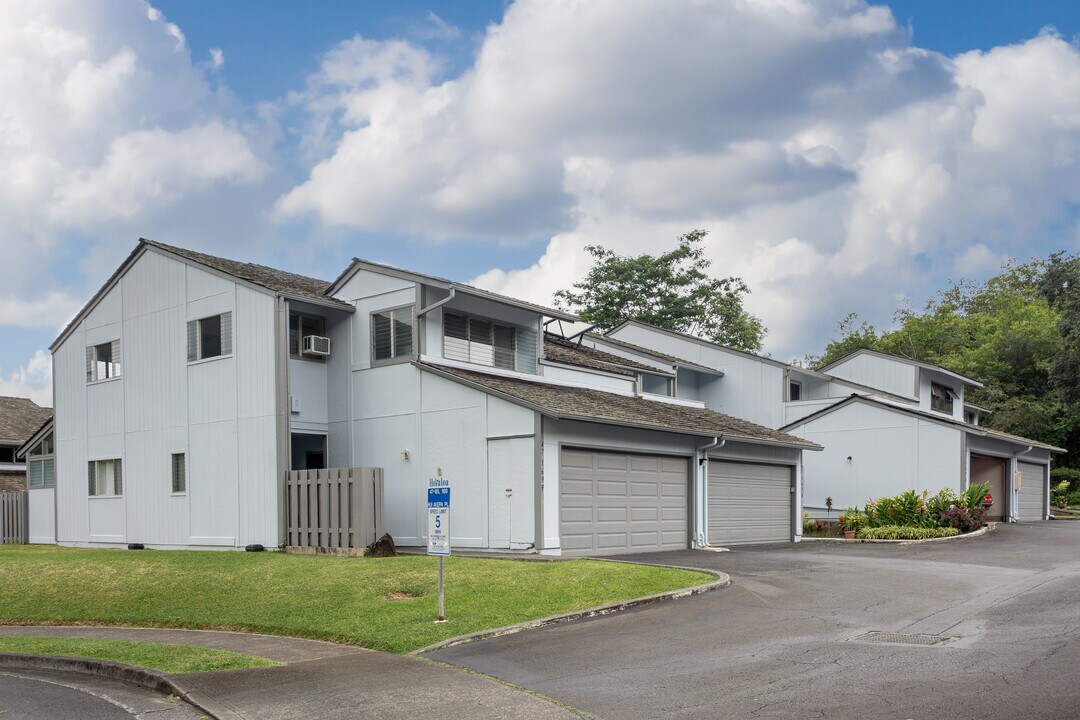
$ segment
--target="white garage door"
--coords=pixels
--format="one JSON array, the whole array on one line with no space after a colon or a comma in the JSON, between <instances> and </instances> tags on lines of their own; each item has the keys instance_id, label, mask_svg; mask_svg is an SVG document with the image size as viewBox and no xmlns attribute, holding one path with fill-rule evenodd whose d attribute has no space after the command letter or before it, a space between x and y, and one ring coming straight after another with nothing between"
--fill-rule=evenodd
<instances>
[{"instance_id":1,"label":"white garage door","mask_svg":"<svg viewBox=\"0 0 1080 720\"><path fill-rule=\"evenodd\" d=\"M564 554L607 554L682 549L688 547L688 515L687 490L689 482L689 464L686 458L562 449L560 463L560 536Z\"/></svg>"},{"instance_id":2,"label":"white garage door","mask_svg":"<svg viewBox=\"0 0 1080 720\"><path fill-rule=\"evenodd\" d=\"M732 545L758 543L786 542L792 540L792 471L791 467L715 461L711 459L708 466L708 540L711 545Z\"/></svg>"},{"instance_id":3,"label":"white garage door","mask_svg":"<svg viewBox=\"0 0 1080 720\"><path fill-rule=\"evenodd\" d=\"M1044 520L1044 495L1046 488L1045 466L1021 462L1017 464L1021 477L1020 487L1018 491L1018 516L1021 521L1030 520Z\"/></svg>"}]
</instances>

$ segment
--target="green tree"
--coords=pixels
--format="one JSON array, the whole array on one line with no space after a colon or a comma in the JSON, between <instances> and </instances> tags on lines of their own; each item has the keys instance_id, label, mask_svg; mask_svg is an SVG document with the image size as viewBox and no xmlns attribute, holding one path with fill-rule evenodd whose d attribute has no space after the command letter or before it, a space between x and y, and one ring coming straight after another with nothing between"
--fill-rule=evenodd
<instances>
[{"instance_id":1,"label":"green tree","mask_svg":"<svg viewBox=\"0 0 1080 720\"><path fill-rule=\"evenodd\" d=\"M826 346L824 352L820 355L809 354L804 358L803 365L812 368L821 368L860 349L876 349L879 340L875 327L863 321L858 326L854 325L858 319L858 314L853 312L837 323L836 336Z\"/></svg>"},{"instance_id":2,"label":"green tree","mask_svg":"<svg viewBox=\"0 0 1080 720\"><path fill-rule=\"evenodd\" d=\"M761 349L766 331L760 320L743 308L743 296L751 292L742 279L734 277L717 279L706 273L712 262L705 258L702 243L708 231L695 230L678 237L678 248L656 256L645 254L634 257L623 257L597 244L585 248L596 259L586 278L573 286L574 290L560 290L555 293L556 304L605 331L626 320L637 320L671 330L690 334L739 349L757 351Z\"/></svg>"},{"instance_id":3,"label":"green tree","mask_svg":"<svg viewBox=\"0 0 1080 720\"><path fill-rule=\"evenodd\" d=\"M1080 256L1066 257L1060 252L1050 256L1039 289L1060 316L1057 328L1063 345L1062 349L1053 360L1050 371L1051 380L1062 401L1070 403L1080 402Z\"/></svg>"}]
</instances>

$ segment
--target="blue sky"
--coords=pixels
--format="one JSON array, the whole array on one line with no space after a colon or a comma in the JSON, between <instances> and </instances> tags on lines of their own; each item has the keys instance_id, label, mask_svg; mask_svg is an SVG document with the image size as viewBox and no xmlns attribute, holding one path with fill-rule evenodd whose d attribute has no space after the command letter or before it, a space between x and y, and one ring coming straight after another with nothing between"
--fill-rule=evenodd
<instances>
[{"instance_id":1,"label":"blue sky","mask_svg":"<svg viewBox=\"0 0 1080 720\"><path fill-rule=\"evenodd\" d=\"M48 400L47 344L142 236L332 279L353 255L465 280L543 303L588 268L584 245L599 242L626 254L662 250L696 226L710 230L708 253L717 274L743 276L753 289L748 303L770 329L766 350L785 360L820 350L838 319L851 311L886 327L898 302L920 304L953 277L986 278L1004 259L1078 249L1080 188L1080 4L1057 1L1018 3L905 0L874 6L846 0L621 4L485 0L285 3L249 0L89 0L73 5L45 1L0 11L0 85L8 110L0 112L0 158L11 171L0 184L7 261L0 269L0 391Z\"/></svg>"}]
</instances>

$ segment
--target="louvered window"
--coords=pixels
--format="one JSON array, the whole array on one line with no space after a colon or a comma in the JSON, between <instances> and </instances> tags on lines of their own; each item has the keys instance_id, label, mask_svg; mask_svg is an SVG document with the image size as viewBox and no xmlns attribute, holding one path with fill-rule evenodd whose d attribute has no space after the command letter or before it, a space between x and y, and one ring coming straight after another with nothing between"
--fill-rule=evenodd
<instances>
[{"instance_id":1,"label":"louvered window","mask_svg":"<svg viewBox=\"0 0 1080 720\"><path fill-rule=\"evenodd\" d=\"M931 383L931 409L945 413L952 414L956 395L950 388L936 383Z\"/></svg>"},{"instance_id":2,"label":"louvered window","mask_svg":"<svg viewBox=\"0 0 1080 720\"><path fill-rule=\"evenodd\" d=\"M172 493L182 493L186 492L186 457L184 453L174 453L171 457L171 481Z\"/></svg>"},{"instance_id":3,"label":"louvered window","mask_svg":"<svg viewBox=\"0 0 1080 720\"><path fill-rule=\"evenodd\" d=\"M414 352L413 309L411 306L378 312L371 315L371 345L373 362L411 356Z\"/></svg>"},{"instance_id":4,"label":"louvered window","mask_svg":"<svg viewBox=\"0 0 1080 720\"><path fill-rule=\"evenodd\" d=\"M232 355L233 349L232 313L226 312L221 314L187 322L187 358L189 362L216 357Z\"/></svg>"},{"instance_id":5,"label":"louvered window","mask_svg":"<svg viewBox=\"0 0 1080 720\"><path fill-rule=\"evenodd\" d=\"M27 464L27 480L29 488L50 488L55 487L55 479L54 458L45 458L41 459L29 460Z\"/></svg>"},{"instance_id":6,"label":"louvered window","mask_svg":"<svg viewBox=\"0 0 1080 720\"><path fill-rule=\"evenodd\" d=\"M120 342L119 339L86 348L86 375L88 383L119 377L121 373L121 353Z\"/></svg>"},{"instance_id":7,"label":"louvered window","mask_svg":"<svg viewBox=\"0 0 1080 720\"><path fill-rule=\"evenodd\" d=\"M117 496L122 495L122 461L118 459L110 459L108 460L90 461L88 465L89 496Z\"/></svg>"},{"instance_id":8,"label":"louvered window","mask_svg":"<svg viewBox=\"0 0 1080 720\"><path fill-rule=\"evenodd\" d=\"M536 333L531 330L494 323L490 321L448 312L444 314L444 358L529 373L536 373Z\"/></svg>"}]
</instances>

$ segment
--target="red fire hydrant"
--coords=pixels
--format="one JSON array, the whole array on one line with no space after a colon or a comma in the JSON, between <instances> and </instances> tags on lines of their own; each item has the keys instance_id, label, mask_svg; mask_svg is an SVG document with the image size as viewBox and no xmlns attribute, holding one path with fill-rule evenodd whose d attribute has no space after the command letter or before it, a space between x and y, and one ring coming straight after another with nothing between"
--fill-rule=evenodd
<instances>
[{"instance_id":1,"label":"red fire hydrant","mask_svg":"<svg viewBox=\"0 0 1080 720\"><path fill-rule=\"evenodd\" d=\"M987 493L982 503L984 510L988 510L992 506L994 501L991 493Z\"/></svg>"}]
</instances>

